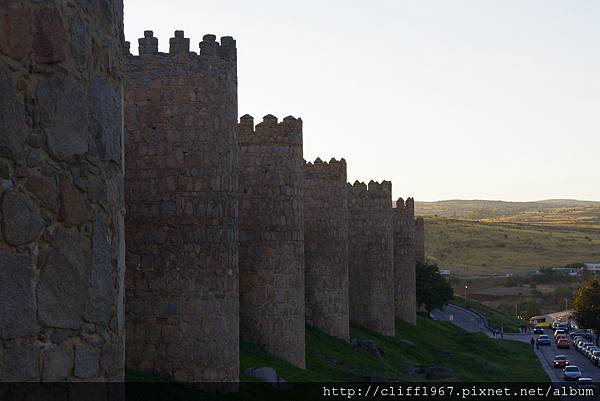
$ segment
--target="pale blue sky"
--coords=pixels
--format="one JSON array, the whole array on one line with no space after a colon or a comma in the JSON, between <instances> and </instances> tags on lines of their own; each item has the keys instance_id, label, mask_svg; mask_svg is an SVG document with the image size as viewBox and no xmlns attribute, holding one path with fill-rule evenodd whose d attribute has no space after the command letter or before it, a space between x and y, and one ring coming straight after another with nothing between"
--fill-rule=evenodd
<instances>
[{"instance_id":1,"label":"pale blue sky","mask_svg":"<svg viewBox=\"0 0 600 401\"><path fill-rule=\"evenodd\" d=\"M348 180L392 180L395 197L413 195L417 200L472 199L532 200L552 198L600 199L600 0L487 0L335 1L214 0L210 1L171 0L167 1L125 0L125 34L137 54L137 40L146 28L154 31L161 51L168 51L168 40L176 29L183 29L195 52L204 33L235 37L238 47L239 114L252 114L258 122L264 114L301 116L304 122L304 159L343 157L348 161Z\"/></svg>"}]
</instances>

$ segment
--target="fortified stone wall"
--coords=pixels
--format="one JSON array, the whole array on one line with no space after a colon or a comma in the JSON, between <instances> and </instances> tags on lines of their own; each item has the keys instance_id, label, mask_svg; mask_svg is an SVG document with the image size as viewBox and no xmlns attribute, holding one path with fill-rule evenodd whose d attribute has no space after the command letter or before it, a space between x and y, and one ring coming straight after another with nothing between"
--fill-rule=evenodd
<instances>
[{"instance_id":1,"label":"fortified stone wall","mask_svg":"<svg viewBox=\"0 0 600 401\"><path fill-rule=\"evenodd\" d=\"M393 230L391 190L391 182L384 180L381 184L371 181L368 186L357 181L352 185L348 184L349 236L349 261L350 319L373 331L390 336L395 335L395 308L393 246Z\"/></svg>"},{"instance_id":2,"label":"fortified stone wall","mask_svg":"<svg viewBox=\"0 0 600 401\"><path fill-rule=\"evenodd\" d=\"M424 220L421 216L415 219L415 253L416 261L421 263L425 263L426 259L425 254L425 245Z\"/></svg>"},{"instance_id":3,"label":"fortified stone wall","mask_svg":"<svg viewBox=\"0 0 600 401\"><path fill-rule=\"evenodd\" d=\"M346 192L346 161L333 159L328 163L318 158L314 163L307 163L305 169L305 192L304 215L305 233L304 237L306 294L306 320L307 324L317 327L330 335L349 340L348 255L348 206Z\"/></svg>"},{"instance_id":4,"label":"fortified stone wall","mask_svg":"<svg viewBox=\"0 0 600 401\"><path fill-rule=\"evenodd\" d=\"M189 41L181 31L176 31L168 54L158 52L158 41L149 30L139 41L139 56L128 55L126 59L125 100L127 141L126 145L127 265L126 289L127 323L127 365L132 369L171 375L180 381L234 381L238 379L239 350L238 321L239 310L238 267L238 171L236 42L230 37L223 37L219 44L213 35L205 35L200 45L199 55L189 51Z\"/></svg>"},{"instance_id":5,"label":"fortified stone wall","mask_svg":"<svg viewBox=\"0 0 600 401\"><path fill-rule=\"evenodd\" d=\"M407 198L406 202L399 197L393 210L394 234L394 257L395 279L395 296L396 318L401 319L412 324L416 324L416 280L415 229L414 202L413 198Z\"/></svg>"},{"instance_id":6,"label":"fortified stone wall","mask_svg":"<svg viewBox=\"0 0 600 401\"><path fill-rule=\"evenodd\" d=\"M264 345L267 351L300 367L305 368L304 223L304 165L302 143L302 120L287 116L280 124L275 116L268 115L254 128L253 117L246 115L240 119L239 130L240 160L240 303L240 332L243 340Z\"/></svg>"},{"instance_id":7,"label":"fortified stone wall","mask_svg":"<svg viewBox=\"0 0 600 401\"><path fill-rule=\"evenodd\" d=\"M24 1L0 1L0 381L123 380L124 318L123 314L124 248L121 71L122 65L123 1Z\"/></svg>"}]
</instances>

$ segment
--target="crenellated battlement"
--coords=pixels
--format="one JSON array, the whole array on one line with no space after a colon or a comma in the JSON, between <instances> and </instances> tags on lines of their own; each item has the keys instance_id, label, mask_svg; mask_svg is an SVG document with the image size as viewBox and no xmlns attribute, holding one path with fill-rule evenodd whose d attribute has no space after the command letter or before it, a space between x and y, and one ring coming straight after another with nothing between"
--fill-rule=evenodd
<instances>
[{"instance_id":1,"label":"crenellated battlement","mask_svg":"<svg viewBox=\"0 0 600 401\"><path fill-rule=\"evenodd\" d=\"M125 42L124 49L124 53L132 57L137 57L145 58L149 56L160 56L164 57L185 55L191 58L210 59L221 59L228 62L235 62L237 57L236 41L232 37L228 36L221 37L220 42L217 42L215 35L211 34L204 35L203 39L199 44L199 53L190 51L190 39L185 37L184 31L180 30L176 30L173 37L169 39L169 53L163 53L158 51L158 38L154 37L154 33L150 30L146 30L143 37L138 39L138 56L131 55L129 42Z\"/></svg>"},{"instance_id":2,"label":"crenellated battlement","mask_svg":"<svg viewBox=\"0 0 600 401\"><path fill-rule=\"evenodd\" d=\"M238 126L238 139L240 144L275 144L302 145L302 119L291 116L287 116L279 123L278 118L270 114L263 117L262 122L254 125L254 118L246 114L240 118Z\"/></svg>"},{"instance_id":3,"label":"crenellated battlement","mask_svg":"<svg viewBox=\"0 0 600 401\"><path fill-rule=\"evenodd\" d=\"M346 182L347 172L347 166L344 157L338 161L333 157L329 162L325 162L318 158L313 162L305 162L305 177L310 178L316 178L329 180Z\"/></svg>"},{"instance_id":4,"label":"crenellated battlement","mask_svg":"<svg viewBox=\"0 0 600 401\"><path fill-rule=\"evenodd\" d=\"M372 197L379 198L387 198L391 197L392 186L392 182L384 180L380 183L372 180L367 184L363 182L356 181L352 184L348 184L348 187L351 193L358 195L368 195Z\"/></svg>"},{"instance_id":5,"label":"crenellated battlement","mask_svg":"<svg viewBox=\"0 0 600 401\"><path fill-rule=\"evenodd\" d=\"M404 213L407 215L413 216L414 218L414 200L412 197L408 197L405 202L404 199L400 197L395 203L394 208L398 213Z\"/></svg>"}]
</instances>

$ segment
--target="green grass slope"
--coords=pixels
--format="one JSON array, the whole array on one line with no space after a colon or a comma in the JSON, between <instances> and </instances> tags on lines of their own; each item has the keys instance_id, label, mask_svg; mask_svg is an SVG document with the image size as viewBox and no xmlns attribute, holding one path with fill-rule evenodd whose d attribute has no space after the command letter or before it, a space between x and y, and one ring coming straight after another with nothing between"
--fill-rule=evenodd
<instances>
[{"instance_id":1,"label":"green grass slope","mask_svg":"<svg viewBox=\"0 0 600 401\"><path fill-rule=\"evenodd\" d=\"M306 335L307 367L303 370L271 356L258 347L248 344L243 344L241 350L241 380L251 380L243 375L244 368L269 366L275 368L279 375L292 382L325 382L330 381L361 382L368 381L373 377L385 381L429 381L418 369L424 367L444 367L450 369L453 376L446 381L544 381L548 380L530 347L526 344L507 340L503 341L491 339L480 333L469 333L447 322L441 322L419 317L417 327L401 322L397 323L397 337L387 337L375 334L355 325L351 325L351 336L363 340L374 340L384 353L384 358L378 359L361 349L354 348L346 342L329 336L316 329L308 327Z\"/></svg>"}]
</instances>

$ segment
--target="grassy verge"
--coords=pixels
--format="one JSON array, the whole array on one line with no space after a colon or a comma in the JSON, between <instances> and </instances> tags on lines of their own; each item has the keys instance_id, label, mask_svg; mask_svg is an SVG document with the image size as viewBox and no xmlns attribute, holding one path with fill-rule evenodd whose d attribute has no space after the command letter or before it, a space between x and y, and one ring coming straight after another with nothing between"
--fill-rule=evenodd
<instances>
[{"instance_id":1,"label":"grassy verge","mask_svg":"<svg viewBox=\"0 0 600 401\"><path fill-rule=\"evenodd\" d=\"M428 377L422 372L422 368L433 367L446 368L450 376L443 381L547 381L548 379L539 364L536 357L527 344L511 341L502 341L491 339L480 333L469 333L447 322L439 322L419 317L417 327L398 321L396 337L386 337L375 334L355 325L351 325L351 336L363 340L374 340L379 348L383 350L384 356L379 359L372 356L362 349L353 348L346 342L329 336L313 328L307 328L306 346L307 352L307 368L303 370L273 357L265 352L259 347L243 343L241 350L241 380L250 380L243 374L244 368L268 366L272 367L288 381L342 381L346 382L367 381L374 379L388 381L429 381Z\"/></svg>"},{"instance_id":2,"label":"grassy verge","mask_svg":"<svg viewBox=\"0 0 600 401\"><path fill-rule=\"evenodd\" d=\"M478 302L468 298L467 307L470 309L486 317L488 324L491 328L498 328L503 327L505 332L510 332L514 333L519 332L520 325L529 325L529 323L523 320L521 320ZM461 307L465 306L464 296L462 297L455 295L454 299L451 303Z\"/></svg>"},{"instance_id":3,"label":"grassy verge","mask_svg":"<svg viewBox=\"0 0 600 401\"><path fill-rule=\"evenodd\" d=\"M363 340L374 340L384 355L380 358L376 358L363 349L353 348L349 343L327 335L316 329L307 327L306 337L307 369L300 369L265 352L262 348L252 344L242 343L240 357L240 392L224 397L231 400L278 399L289 396L266 384L250 385L255 380L244 375L244 369L272 366L278 374L289 382L363 382L368 381L451 382L547 382L548 379L530 348L527 344L508 340L493 340L480 333L469 333L447 322L441 322L419 317L417 327L398 321L396 337L387 337L375 334L355 325L351 325L351 337ZM216 394L203 392L193 385L178 384L167 378L128 371L125 379L133 384L127 387L127 399L149 401L169 399L183 400L219 400L224 399ZM428 376L427 372L431 373L431 367L445 372L445 378Z\"/></svg>"}]
</instances>

